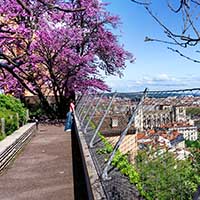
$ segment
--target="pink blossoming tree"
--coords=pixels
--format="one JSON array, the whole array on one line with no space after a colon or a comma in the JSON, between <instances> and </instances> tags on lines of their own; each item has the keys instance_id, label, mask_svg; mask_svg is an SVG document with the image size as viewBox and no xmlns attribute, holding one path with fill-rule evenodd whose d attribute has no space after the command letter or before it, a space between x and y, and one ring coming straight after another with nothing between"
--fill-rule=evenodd
<instances>
[{"instance_id":1,"label":"pink blossoming tree","mask_svg":"<svg viewBox=\"0 0 200 200\"><path fill-rule=\"evenodd\" d=\"M49 116L63 117L66 110L66 103L70 97L70 94L74 92L83 92L89 88L104 90L109 89L102 79L100 71L104 71L106 75L121 75L125 65L125 61L132 58L131 54L126 51L118 43L117 38L110 30L111 27L116 28L119 21L118 17L110 15L105 9L106 5L97 0L71 0L67 1L61 0L2 0L0 3L0 89L3 89L5 93L11 93L15 95L22 95L25 91L29 91L30 93L39 97L41 104ZM54 95L56 106L52 107L47 100L48 92Z\"/></svg>"}]
</instances>

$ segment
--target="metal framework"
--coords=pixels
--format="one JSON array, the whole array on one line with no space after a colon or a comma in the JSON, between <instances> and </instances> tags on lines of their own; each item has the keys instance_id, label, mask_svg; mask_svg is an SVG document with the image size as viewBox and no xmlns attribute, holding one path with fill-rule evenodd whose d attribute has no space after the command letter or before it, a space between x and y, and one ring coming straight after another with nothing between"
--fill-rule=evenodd
<instances>
[{"instance_id":1,"label":"metal framework","mask_svg":"<svg viewBox=\"0 0 200 200\"><path fill-rule=\"evenodd\" d=\"M82 118L84 114L86 111L86 110L90 103L90 100L92 100L92 95L87 95L85 98L84 103L81 110L79 112L79 120L82 121Z\"/></svg>"},{"instance_id":2,"label":"metal framework","mask_svg":"<svg viewBox=\"0 0 200 200\"><path fill-rule=\"evenodd\" d=\"M76 110L77 113L80 120L80 115L82 111L82 110L84 107L86 103L87 95L83 94L82 97L78 103Z\"/></svg>"},{"instance_id":3,"label":"metal framework","mask_svg":"<svg viewBox=\"0 0 200 200\"><path fill-rule=\"evenodd\" d=\"M132 112L130 117L128 123L121 134L118 140L115 144L114 148L109 157L108 161L100 171L100 176L102 177L102 181L109 181L111 177L109 177L108 173L111 163L116 152L119 148L127 134L127 133L131 126L132 123L136 121L136 117L148 121L146 129L145 124L141 124L144 126L144 131L148 131L148 127L155 130L161 128L161 126L169 123L173 124L180 120L173 117L169 119L171 112L178 112L182 109L180 108L186 106L188 107L193 106L200 107L200 88L192 88L194 89L174 90L154 91L150 91L146 89L144 92L140 92L129 94L129 97L132 101L132 107L130 107ZM85 136L87 136L87 130L89 126L95 115L100 107L101 103L106 102L101 100L105 97L112 97L106 101L108 104L101 117L99 122L97 126L93 132L90 131L91 137L88 143L88 145L92 151L92 148L96 145L94 142L97 135L109 112L114 100L116 96L120 97L124 95L123 93L105 94L102 93L95 96L90 94L84 95L79 102L79 104L76 111L82 126ZM196 102L189 99L196 98ZM152 119L148 118L149 115L152 115ZM156 121L160 120L160 124ZM176 108L178 110L172 110ZM200 116L200 113L197 114ZM159 107L163 107L162 109ZM160 116L163 115L164 117ZM161 129L164 130L164 128Z\"/></svg>"},{"instance_id":4,"label":"metal framework","mask_svg":"<svg viewBox=\"0 0 200 200\"><path fill-rule=\"evenodd\" d=\"M101 127L105 118L109 111L113 102L114 98L116 97L117 93L115 93L110 101L110 102L105 112L98 125L92 138L89 144L89 147L92 148L94 144L94 141L99 131L99 130Z\"/></svg>"},{"instance_id":5,"label":"metal framework","mask_svg":"<svg viewBox=\"0 0 200 200\"><path fill-rule=\"evenodd\" d=\"M84 128L84 133L86 133L86 131L91 121L94 116L97 109L103 97L104 93L103 92L97 101L97 102L96 106L95 106L93 111L89 118L87 123L85 127Z\"/></svg>"},{"instance_id":6,"label":"metal framework","mask_svg":"<svg viewBox=\"0 0 200 200\"><path fill-rule=\"evenodd\" d=\"M125 129L121 134L121 135L115 146L105 167L102 174L102 179L104 180L108 180L112 177L108 177L108 170L111 163L114 157L116 152L121 144L127 133L131 125L135 119L135 117L138 111L141 107L146 96L147 92L147 88L146 88L142 97L140 101L133 112L133 113L126 128Z\"/></svg>"}]
</instances>

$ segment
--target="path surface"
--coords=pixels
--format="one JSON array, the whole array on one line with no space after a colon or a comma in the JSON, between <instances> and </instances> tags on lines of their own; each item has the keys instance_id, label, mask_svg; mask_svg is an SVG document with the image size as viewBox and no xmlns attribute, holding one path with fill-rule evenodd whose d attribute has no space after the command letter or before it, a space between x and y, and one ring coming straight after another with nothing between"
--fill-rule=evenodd
<instances>
[{"instance_id":1,"label":"path surface","mask_svg":"<svg viewBox=\"0 0 200 200\"><path fill-rule=\"evenodd\" d=\"M10 166L7 170L0 175L0 200L74 200L73 177L72 163L71 142L71 134L63 132L63 126L52 126L50 125L46 126L42 125L44 126L39 126L39 130L36 134L31 140L29 144L26 145L24 150L19 154L14 162Z\"/></svg>"}]
</instances>

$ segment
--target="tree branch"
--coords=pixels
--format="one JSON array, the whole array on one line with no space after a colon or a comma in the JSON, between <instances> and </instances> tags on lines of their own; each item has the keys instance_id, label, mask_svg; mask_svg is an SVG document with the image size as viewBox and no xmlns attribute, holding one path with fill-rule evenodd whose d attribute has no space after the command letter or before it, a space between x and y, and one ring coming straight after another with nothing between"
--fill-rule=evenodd
<instances>
[{"instance_id":1,"label":"tree branch","mask_svg":"<svg viewBox=\"0 0 200 200\"><path fill-rule=\"evenodd\" d=\"M152 3L150 2L152 1L148 0L150 1L146 3L146 2L137 1L135 0L131 0L131 1L140 5L146 5L146 6Z\"/></svg>"},{"instance_id":2,"label":"tree branch","mask_svg":"<svg viewBox=\"0 0 200 200\"><path fill-rule=\"evenodd\" d=\"M80 8L76 8L72 9L68 8L70 9L64 8L62 8L59 6L44 2L43 0L36 0L41 3L45 6L46 6L50 9L56 9L60 11L67 12L65 13L70 13L83 11L86 9L82 7Z\"/></svg>"},{"instance_id":3,"label":"tree branch","mask_svg":"<svg viewBox=\"0 0 200 200\"><path fill-rule=\"evenodd\" d=\"M149 4L145 5L145 0L140 0L139 3L135 0L131 0L131 1L141 5L145 8L148 13L158 24L164 31L164 32L169 39L174 41L170 42L169 42L163 39L152 39L147 37L146 36L145 41L153 41L160 42L172 45L178 45L184 48L191 47L198 45L200 41L199 22L199 14L198 10L200 5L200 0L177 0L178 4L176 8L173 0L166 0L168 5L167 9L175 13L175 14L182 12L182 17L183 27L181 27L180 32L181 33L175 33L171 27L166 25L152 10ZM168 48L172 51L187 59L192 61L198 63L200 62L199 60L191 58L190 57L183 54L179 51L172 48ZM179 15L178 16L176 14L176 19Z\"/></svg>"},{"instance_id":4,"label":"tree branch","mask_svg":"<svg viewBox=\"0 0 200 200\"><path fill-rule=\"evenodd\" d=\"M196 3L194 4L200 5L200 2L195 0L191 0L191 2Z\"/></svg>"},{"instance_id":5,"label":"tree branch","mask_svg":"<svg viewBox=\"0 0 200 200\"><path fill-rule=\"evenodd\" d=\"M200 60L195 59L191 58L190 57L183 54L178 50L174 49L170 47L167 47L168 49L174 52L179 54L181 56L187 59L196 63L200 63Z\"/></svg>"},{"instance_id":6,"label":"tree branch","mask_svg":"<svg viewBox=\"0 0 200 200\"><path fill-rule=\"evenodd\" d=\"M22 8L30 15L32 15L32 12L22 0L16 0L19 5L21 5Z\"/></svg>"},{"instance_id":7,"label":"tree branch","mask_svg":"<svg viewBox=\"0 0 200 200\"><path fill-rule=\"evenodd\" d=\"M12 69L13 68L18 66L22 63L17 63L13 61L10 57L0 52L0 58L5 60L9 63L13 65Z\"/></svg>"},{"instance_id":8,"label":"tree branch","mask_svg":"<svg viewBox=\"0 0 200 200\"><path fill-rule=\"evenodd\" d=\"M22 78L17 75L9 65L4 63L0 63L0 68L2 68L6 70L8 72L16 79L17 79L20 84L26 89L33 94L36 95L36 93L27 86L27 85Z\"/></svg>"},{"instance_id":9,"label":"tree branch","mask_svg":"<svg viewBox=\"0 0 200 200\"><path fill-rule=\"evenodd\" d=\"M144 40L144 42L155 42L153 41L157 42L169 44L173 45L177 45L177 43L163 40L150 38L146 36Z\"/></svg>"},{"instance_id":10,"label":"tree branch","mask_svg":"<svg viewBox=\"0 0 200 200\"><path fill-rule=\"evenodd\" d=\"M170 9L171 10L176 13L178 13L182 8L184 4L185 0L181 0L180 3L179 7L176 9L172 8L174 7L170 5L172 4L169 3L169 1L166 2L168 2L168 6Z\"/></svg>"}]
</instances>

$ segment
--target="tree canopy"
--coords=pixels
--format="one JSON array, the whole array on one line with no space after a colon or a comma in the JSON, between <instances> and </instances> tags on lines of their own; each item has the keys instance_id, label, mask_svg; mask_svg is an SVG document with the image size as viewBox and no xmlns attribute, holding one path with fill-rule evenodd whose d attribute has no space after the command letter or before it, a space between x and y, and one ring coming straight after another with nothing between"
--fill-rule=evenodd
<instances>
[{"instance_id":1,"label":"tree canopy","mask_svg":"<svg viewBox=\"0 0 200 200\"><path fill-rule=\"evenodd\" d=\"M18 95L24 94L25 90L34 95L38 96L43 106L51 116L63 115L66 101L72 92L82 92L90 88L104 90L109 90L109 87L103 81L101 72L103 71L107 75L116 75L121 76L122 72L125 67L125 61L129 59L132 60L132 55L128 52L124 50L123 46L119 45L117 37L111 32L111 28L116 28L119 22L119 18L106 11L106 5L97 0L71 0L67 1L57 0L2 0L0 3L0 89L2 89L7 93ZM45 97L51 94L55 97L56 105L53 109Z\"/></svg>"},{"instance_id":2,"label":"tree canopy","mask_svg":"<svg viewBox=\"0 0 200 200\"><path fill-rule=\"evenodd\" d=\"M158 155L156 158L152 159L152 153L148 154L144 152L139 152L136 158L136 165L141 178L142 186L145 192L146 199L159 199L157 200L180 199L187 200L192 199L200 183L199 170L195 165L199 160L193 164L190 159L181 160L177 160L172 153L167 152L161 155ZM197 160L197 153L195 158Z\"/></svg>"}]
</instances>

